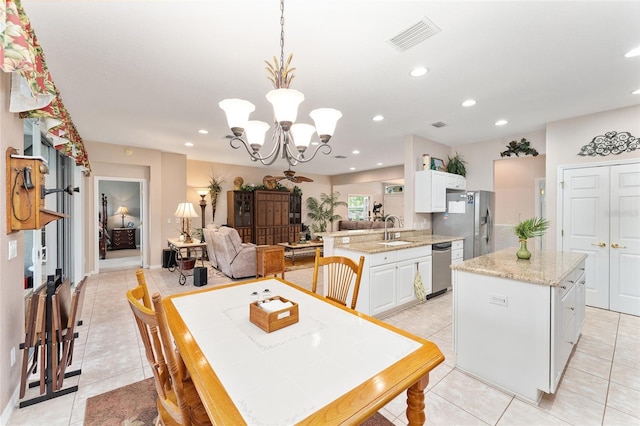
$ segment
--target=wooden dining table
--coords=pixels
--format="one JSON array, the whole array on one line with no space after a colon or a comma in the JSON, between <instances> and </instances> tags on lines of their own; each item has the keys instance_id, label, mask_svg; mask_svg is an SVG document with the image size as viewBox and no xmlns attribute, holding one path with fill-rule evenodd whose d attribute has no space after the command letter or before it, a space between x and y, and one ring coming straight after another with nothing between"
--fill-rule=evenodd
<instances>
[{"instance_id":1,"label":"wooden dining table","mask_svg":"<svg viewBox=\"0 0 640 426\"><path fill-rule=\"evenodd\" d=\"M278 278L265 278L168 296L163 301L168 323L180 353L213 424L224 425L360 424L400 394L407 390L407 417L410 425L422 425L425 421L424 390L428 383L430 371L444 361L444 356L434 343L328 300L294 284ZM265 291L298 304L299 321L269 334L250 321L250 304L254 301L252 293Z\"/></svg>"}]
</instances>

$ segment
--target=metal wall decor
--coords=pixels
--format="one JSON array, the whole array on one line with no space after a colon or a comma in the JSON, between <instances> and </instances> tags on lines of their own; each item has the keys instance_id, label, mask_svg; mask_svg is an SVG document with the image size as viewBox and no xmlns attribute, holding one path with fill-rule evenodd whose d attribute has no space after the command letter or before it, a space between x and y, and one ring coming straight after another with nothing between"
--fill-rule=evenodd
<instances>
[{"instance_id":1,"label":"metal wall decor","mask_svg":"<svg viewBox=\"0 0 640 426\"><path fill-rule=\"evenodd\" d=\"M603 135L599 135L593 138L591 142L581 147L580 152L576 155L583 156L594 156L598 155L603 156L607 156L611 154L617 155L624 152L631 152L639 148L639 140L628 132L621 132L611 131L606 133Z\"/></svg>"}]
</instances>

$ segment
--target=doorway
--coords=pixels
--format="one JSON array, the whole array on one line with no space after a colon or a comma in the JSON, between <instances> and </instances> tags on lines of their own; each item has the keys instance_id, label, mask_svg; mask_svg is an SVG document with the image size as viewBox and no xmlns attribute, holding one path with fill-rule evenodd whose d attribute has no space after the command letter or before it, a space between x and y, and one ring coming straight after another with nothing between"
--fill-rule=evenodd
<instances>
[{"instance_id":1,"label":"doorway","mask_svg":"<svg viewBox=\"0 0 640 426\"><path fill-rule=\"evenodd\" d=\"M111 269L145 267L146 251L145 237L146 233L146 188L146 179L126 178L96 177L94 193L95 198L97 227L97 237L95 247L95 264L98 272Z\"/></svg>"}]
</instances>

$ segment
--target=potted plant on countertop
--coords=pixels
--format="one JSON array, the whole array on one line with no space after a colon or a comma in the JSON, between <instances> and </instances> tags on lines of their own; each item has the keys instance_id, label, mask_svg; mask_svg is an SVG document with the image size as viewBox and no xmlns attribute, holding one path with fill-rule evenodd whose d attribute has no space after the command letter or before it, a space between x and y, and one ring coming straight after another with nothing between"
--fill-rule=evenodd
<instances>
[{"instance_id":1,"label":"potted plant on countertop","mask_svg":"<svg viewBox=\"0 0 640 426\"><path fill-rule=\"evenodd\" d=\"M527 241L528 239L544 235L549 226L549 221L541 217L533 217L520 222L513 228L515 234L518 238L520 243L520 247L516 254L518 259L531 259L531 254L527 248Z\"/></svg>"}]
</instances>

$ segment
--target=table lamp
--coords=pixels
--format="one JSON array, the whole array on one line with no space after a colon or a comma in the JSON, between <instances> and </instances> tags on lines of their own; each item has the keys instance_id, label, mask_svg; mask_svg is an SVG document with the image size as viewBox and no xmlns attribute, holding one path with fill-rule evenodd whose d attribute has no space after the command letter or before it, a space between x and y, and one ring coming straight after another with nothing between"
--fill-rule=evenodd
<instances>
[{"instance_id":1,"label":"table lamp","mask_svg":"<svg viewBox=\"0 0 640 426\"><path fill-rule=\"evenodd\" d=\"M125 216L129 214L127 207L123 205L120 205L118 209L116 210L115 214L117 215L121 215L122 219L122 225L123 229L125 227L124 220Z\"/></svg>"},{"instance_id":2,"label":"table lamp","mask_svg":"<svg viewBox=\"0 0 640 426\"><path fill-rule=\"evenodd\" d=\"M179 204L174 216L182 218L182 233L185 237L184 243L192 243L193 241L190 234L190 224L191 218L198 216L194 209L193 204L188 202L184 202Z\"/></svg>"}]
</instances>

